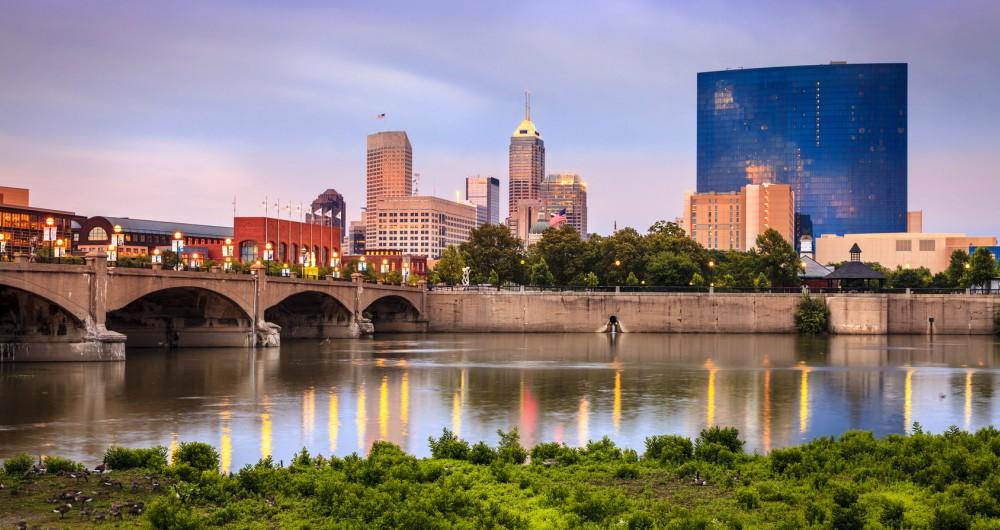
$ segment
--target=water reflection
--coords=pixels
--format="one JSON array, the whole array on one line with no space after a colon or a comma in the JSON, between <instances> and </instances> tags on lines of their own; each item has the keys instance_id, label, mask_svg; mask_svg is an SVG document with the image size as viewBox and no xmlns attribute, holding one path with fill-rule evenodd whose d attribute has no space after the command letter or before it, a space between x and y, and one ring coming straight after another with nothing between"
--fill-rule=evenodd
<instances>
[{"instance_id":1,"label":"water reflection","mask_svg":"<svg viewBox=\"0 0 1000 530\"><path fill-rule=\"evenodd\" d=\"M622 445L642 450L645 436L666 433L694 436L708 424L739 427L749 450L764 451L857 427L881 434L908 432L915 421L935 432L954 424L971 430L997 422L994 395L1000 348L992 337L835 337L824 339L758 335L617 335L582 335L435 335L285 344L280 350L135 351L126 363L0 365L0 457L23 452L57 453L95 463L108 445L145 446L160 444L175 450L180 441L199 440L217 443L223 471L232 471L269 455L286 461L302 447L333 454L366 453L375 439L387 439L416 454L428 454L426 440L447 426L468 440L496 443L496 430L518 428L526 446L548 440L580 445L606 435ZM327 440L316 434L317 422L325 421Z\"/></svg>"}]
</instances>

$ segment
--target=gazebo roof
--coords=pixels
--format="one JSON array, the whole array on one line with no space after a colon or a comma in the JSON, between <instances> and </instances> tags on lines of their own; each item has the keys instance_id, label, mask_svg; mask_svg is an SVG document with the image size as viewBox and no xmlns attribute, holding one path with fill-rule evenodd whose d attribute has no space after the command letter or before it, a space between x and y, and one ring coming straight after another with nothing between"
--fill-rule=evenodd
<instances>
[{"instance_id":1,"label":"gazebo roof","mask_svg":"<svg viewBox=\"0 0 1000 530\"><path fill-rule=\"evenodd\" d=\"M820 264L810 257L806 255L800 256L800 261L806 265L801 269L798 276L803 279L811 279L824 278L833 271L833 269Z\"/></svg>"},{"instance_id":2,"label":"gazebo roof","mask_svg":"<svg viewBox=\"0 0 1000 530\"><path fill-rule=\"evenodd\" d=\"M842 266L824 277L828 280L884 280L885 276L862 262L851 261L846 263Z\"/></svg>"}]
</instances>

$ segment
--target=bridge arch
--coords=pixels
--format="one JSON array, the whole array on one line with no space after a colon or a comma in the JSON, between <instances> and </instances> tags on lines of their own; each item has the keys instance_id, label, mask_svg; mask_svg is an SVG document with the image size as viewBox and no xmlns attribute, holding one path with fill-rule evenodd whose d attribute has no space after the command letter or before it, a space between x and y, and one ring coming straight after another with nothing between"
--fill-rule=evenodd
<instances>
[{"instance_id":1,"label":"bridge arch","mask_svg":"<svg viewBox=\"0 0 1000 530\"><path fill-rule=\"evenodd\" d=\"M249 312L244 305L221 291L202 286L177 284L121 297L108 303L107 328L126 334L128 347L186 347L247 346L252 344L252 307Z\"/></svg>"},{"instance_id":2,"label":"bridge arch","mask_svg":"<svg viewBox=\"0 0 1000 530\"><path fill-rule=\"evenodd\" d=\"M381 293L372 297L362 311L363 316L371 320L376 333L410 332L425 331L425 320L420 310L419 299L414 300L415 296L406 291Z\"/></svg>"},{"instance_id":3,"label":"bridge arch","mask_svg":"<svg viewBox=\"0 0 1000 530\"><path fill-rule=\"evenodd\" d=\"M281 338L329 338L348 337L356 335L356 327L353 312L340 298L324 290L306 289L288 293L282 298L264 307L264 321L281 326Z\"/></svg>"},{"instance_id":4,"label":"bridge arch","mask_svg":"<svg viewBox=\"0 0 1000 530\"><path fill-rule=\"evenodd\" d=\"M87 313L79 314L68 309L59 302L40 293L0 283L0 342L5 343L13 342L48 341L80 341L85 337L88 317Z\"/></svg>"},{"instance_id":5,"label":"bridge arch","mask_svg":"<svg viewBox=\"0 0 1000 530\"><path fill-rule=\"evenodd\" d=\"M89 304L89 292L79 293L74 293L72 289L60 290L58 282L50 282L32 281L27 274L3 277L0 287L5 287L30 294L58 307L73 317L77 321L83 323L91 318ZM70 297L74 295L82 300L75 300Z\"/></svg>"}]
</instances>

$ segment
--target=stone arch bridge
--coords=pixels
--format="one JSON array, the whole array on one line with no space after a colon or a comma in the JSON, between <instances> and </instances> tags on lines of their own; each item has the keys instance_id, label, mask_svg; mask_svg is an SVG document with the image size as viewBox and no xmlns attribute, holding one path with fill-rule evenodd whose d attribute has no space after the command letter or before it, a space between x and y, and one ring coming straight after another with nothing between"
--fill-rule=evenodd
<instances>
[{"instance_id":1,"label":"stone arch bridge","mask_svg":"<svg viewBox=\"0 0 1000 530\"><path fill-rule=\"evenodd\" d=\"M124 360L125 345L141 347L278 346L282 338L322 338L355 337L375 332L423 331L427 328L425 288L363 283L358 275L350 281L268 277L260 271L250 275L108 267L104 255L88 256L85 265L18 263L0 263L0 361L63 360Z\"/></svg>"}]
</instances>

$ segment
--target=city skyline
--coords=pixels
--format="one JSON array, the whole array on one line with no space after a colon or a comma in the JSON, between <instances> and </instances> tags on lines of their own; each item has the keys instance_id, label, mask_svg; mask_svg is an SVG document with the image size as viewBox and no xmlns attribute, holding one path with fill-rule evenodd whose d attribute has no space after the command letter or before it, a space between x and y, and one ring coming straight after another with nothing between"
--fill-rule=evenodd
<instances>
[{"instance_id":1,"label":"city skyline","mask_svg":"<svg viewBox=\"0 0 1000 530\"><path fill-rule=\"evenodd\" d=\"M520 112L520 91L530 89L535 100L535 120L547 135L549 169L585 174L596 200L590 206L590 231L607 234L615 223L643 230L656 220L680 215L679 196L695 187L695 98L697 73L734 67L824 64L831 60L909 63L909 209L924 211L929 232L1000 233L991 200L997 190L994 123L1000 111L981 91L997 80L989 50L1000 7L986 2L966 2L967 10L921 3L872 6L855 1L821 12L797 4L776 2L748 7L730 3L697 8L629 3L580 9L565 4L531 7L539 27L558 27L536 36L517 21L529 6L462 8L397 5L384 13L360 7L191 5L186 9L60 5L56 11L37 4L8 6L0 26L0 45L13 52L0 57L0 67L14 73L0 89L0 112L9 117L0 127L0 178L6 185L32 188L35 206L143 218L177 218L177 204L184 204L183 221L220 225L231 215L234 194L239 215L259 215L255 206L266 195L307 201L326 188L341 190L349 207L347 220L357 220L364 200L364 136L380 130L407 130L414 145L414 171L421 174L420 193L451 198L468 174L507 175L506 142ZM779 16L787 21L780 38L749 30ZM574 13L572 32L551 23ZM462 50L454 50L455 31L468 38ZM629 196L623 182L645 191Z\"/></svg>"}]
</instances>

